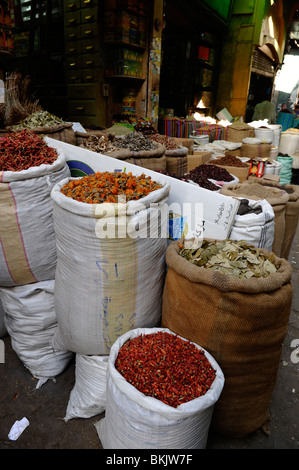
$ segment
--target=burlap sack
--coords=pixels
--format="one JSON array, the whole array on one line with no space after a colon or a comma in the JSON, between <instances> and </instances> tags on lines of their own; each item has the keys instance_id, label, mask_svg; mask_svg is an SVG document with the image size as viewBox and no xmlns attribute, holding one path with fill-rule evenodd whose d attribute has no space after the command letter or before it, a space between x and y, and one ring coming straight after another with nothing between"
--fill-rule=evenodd
<instances>
[{"instance_id":1,"label":"burlap sack","mask_svg":"<svg viewBox=\"0 0 299 470\"><path fill-rule=\"evenodd\" d=\"M270 158L271 144L261 143L255 144L251 144L243 143L241 149L241 157L252 158Z\"/></svg>"},{"instance_id":2,"label":"burlap sack","mask_svg":"<svg viewBox=\"0 0 299 470\"><path fill-rule=\"evenodd\" d=\"M284 237L282 243L281 253L281 257L288 259L293 240L296 233L298 224L299 216L299 185L289 185L291 184L282 185L277 182L270 182L264 179L260 179L258 183L266 186L279 188L286 191L289 195L289 199L286 204L285 213L285 226ZM251 182L250 180L247 182Z\"/></svg>"},{"instance_id":3,"label":"burlap sack","mask_svg":"<svg viewBox=\"0 0 299 470\"><path fill-rule=\"evenodd\" d=\"M254 137L255 135L254 128L245 123L242 123L238 121L226 127L224 133L224 139L231 142L242 142L244 138L250 137Z\"/></svg>"},{"instance_id":4,"label":"burlap sack","mask_svg":"<svg viewBox=\"0 0 299 470\"><path fill-rule=\"evenodd\" d=\"M188 148L188 154L192 154L192 151L194 143L194 139L190 138L187 138L173 137L173 139L175 142L175 143L184 147Z\"/></svg>"},{"instance_id":5,"label":"burlap sack","mask_svg":"<svg viewBox=\"0 0 299 470\"><path fill-rule=\"evenodd\" d=\"M285 185L284 187L286 190L293 189L293 192L289 192L289 200L286 205L285 218L285 232L283 241L282 246L281 257L288 259L293 240L296 233L298 224L299 216L299 185Z\"/></svg>"},{"instance_id":6,"label":"burlap sack","mask_svg":"<svg viewBox=\"0 0 299 470\"><path fill-rule=\"evenodd\" d=\"M289 199L289 194L279 188L269 187L262 193L261 192L260 184L256 180L252 181L249 180L242 183L223 186L220 192L225 195L233 197L234 196L243 196L255 200L266 199L272 206L275 216L275 222L274 239L272 249L276 256L280 257L285 233L285 216L286 204Z\"/></svg>"},{"instance_id":7,"label":"burlap sack","mask_svg":"<svg viewBox=\"0 0 299 470\"><path fill-rule=\"evenodd\" d=\"M69 144L76 145L75 131L73 130L72 123L61 123L63 124L58 124L54 126L40 127L33 128L28 130L40 136L46 136ZM23 129L18 129L15 133L20 131ZM6 129L10 131L10 127Z\"/></svg>"},{"instance_id":8,"label":"burlap sack","mask_svg":"<svg viewBox=\"0 0 299 470\"><path fill-rule=\"evenodd\" d=\"M188 166L187 162L188 148L181 146L177 149L171 150L165 150L166 162L166 168L167 172L173 174L179 178L183 176L187 171Z\"/></svg>"},{"instance_id":9,"label":"burlap sack","mask_svg":"<svg viewBox=\"0 0 299 470\"><path fill-rule=\"evenodd\" d=\"M167 159L165 155L165 146L164 146L156 142L156 148L150 150L132 151L125 148L121 148L112 152L107 153L108 156L121 160L152 170L166 170L166 165Z\"/></svg>"},{"instance_id":10,"label":"burlap sack","mask_svg":"<svg viewBox=\"0 0 299 470\"><path fill-rule=\"evenodd\" d=\"M163 295L162 318L162 326L200 345L214 357L224 372L225 382L222 394L215 406L211 426L214 431L234 437L243 437L263 426L269 419L268 407L276 381L283 343L287 330L292 300L292 289L291 284L292 268L287 261L276 257L275 262L279 267L278 271L267 278L240 279L193 265L178 254L178 242L174 242L167 248L166 259L168 270ZM265 250L260 250L265 253L270 253Z\"/></svg>"},{"instance_id":11,"label":"burlap sack","mask_svg":"<svg viewBox=\"0 0 299 470\"><path fill-rule=\"evenodd\" d=\"M96 137L108 136L111 141L115 137L112 133L105 130L86 130L86 132L76 131L75 132L75 137L76 141L75 145L78 146L83 146L87 139L91 136L98 136Z\"/></svg>"}]
</instances>

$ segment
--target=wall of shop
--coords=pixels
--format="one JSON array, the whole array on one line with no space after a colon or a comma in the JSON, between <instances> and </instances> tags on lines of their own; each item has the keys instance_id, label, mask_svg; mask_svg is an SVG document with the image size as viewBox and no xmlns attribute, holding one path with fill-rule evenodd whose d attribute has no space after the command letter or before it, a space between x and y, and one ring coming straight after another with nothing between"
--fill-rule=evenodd
<instances>
[{"instance_id":1,"label":"wall of shop","mask_svg":"<svg viewBox=\"0 0 299 470\"><path fill-rule=\"evenodd\" d=\"M258 80L255 86L254 81L261 76L261 82L265 82L265 93L259 99L271 99L272 86L277 68L281 63L283 59L287 26L287 18L286 9L283 0L263 0L234 0L229 26L228 34L223 45L221 67L218 86L217 103L217 109L227 108L232 115L246 117L247 102L251 84L256 88L260 87ZM268 65L257 70L253 69L255 53ZM268 80L263 79L268 76Z\"/></svg>"},{"instance_id":2,"label":"wall of shop","mask_svg":"<svg viewBox=\"0 0 299 470\"><path fill-rule=\"evenodd\" d=\"M164 0L164 20L162 40L162 61L160 87L160 107L161 115L169 113L179 117L188 115L198 108L204 113L209 114L213 112L216 100L222 44L226 34L231 2L227 0L223 2L209 2L197 0L191 1L183 5L179 0Z\"/></svg>"}]
</instances>

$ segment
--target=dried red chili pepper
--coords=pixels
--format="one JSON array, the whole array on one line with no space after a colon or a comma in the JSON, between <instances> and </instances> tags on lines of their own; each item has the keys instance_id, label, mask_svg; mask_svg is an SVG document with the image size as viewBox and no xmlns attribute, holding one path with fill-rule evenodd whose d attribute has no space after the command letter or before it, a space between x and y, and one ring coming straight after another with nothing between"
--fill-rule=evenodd
<instances>
[{"instance_id":1,"label":"dried red chili pepper","mask_svg":"<svg viewBox=\"0 0 299 470\"><path fill-rule=\"evenodd\" d=\"M43 139L34 133L27 130L22 130L24 131L11 133L0 140L0 171L18 171L25 170L31 167L35 167L44 164L51 164L59 157L56 149L49 147Z\"/></svg>"},{"instance_id":2,"label":"dried red chili pepper","mask_svg":"<svg viewBox=\"0 0 299 470\"><path fill-rule=\"evenodd\" d=\"M151 396L175 408L181 404L203 395L209 390L216 376L216 373L203 351L190 342L170 333L161 331L153 334L143 335L130 339L120 348L115 363L115 369L132 385L144 395Z\"/></svg>"}]
</instances>

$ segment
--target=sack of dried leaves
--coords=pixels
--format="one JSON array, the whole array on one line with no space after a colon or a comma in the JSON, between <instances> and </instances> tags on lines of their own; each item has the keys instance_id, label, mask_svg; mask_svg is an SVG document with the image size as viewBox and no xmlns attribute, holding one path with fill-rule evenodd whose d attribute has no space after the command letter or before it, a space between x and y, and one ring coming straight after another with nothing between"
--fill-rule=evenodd
<instances>
[{"instance_id":1,"label":"sack of dried leaves","mask_svg":"<svg viewBox=\"0 0 299 470\"><path fill-rule=\"evenodd\" d=\"M283 343L287 332L292 300L292 267L285 259L279 258L269 251L226 240L222 241L204 241L203 245L186 251L181 240L170 244L165 255L168 268L163 295L162 326L198 344L211 353L222 369L225 377L225 384L220 398L215 405L211 427L216 432L234 437L243 437L257 430L267 422L269 417L268 408L276 381Z\"/></svg>"}]
</instances>

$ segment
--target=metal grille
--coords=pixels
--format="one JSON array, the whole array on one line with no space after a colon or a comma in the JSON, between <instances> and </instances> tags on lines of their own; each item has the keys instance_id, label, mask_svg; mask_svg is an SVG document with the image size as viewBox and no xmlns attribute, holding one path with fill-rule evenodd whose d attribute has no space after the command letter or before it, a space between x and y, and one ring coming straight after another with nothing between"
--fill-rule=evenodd
<instances>
[{"instance_id":1,"label":"metal grille","mask_svg":"<svg viewBox=\"0 0 299 470\"><path fill-rule=\"evenodd\" d=\"M274 76L275 68L272 60L270 59L265 55L257 49L253 52L252 71L253 72L269 77L273 77Z\"/></svg>"}]
</instances>

